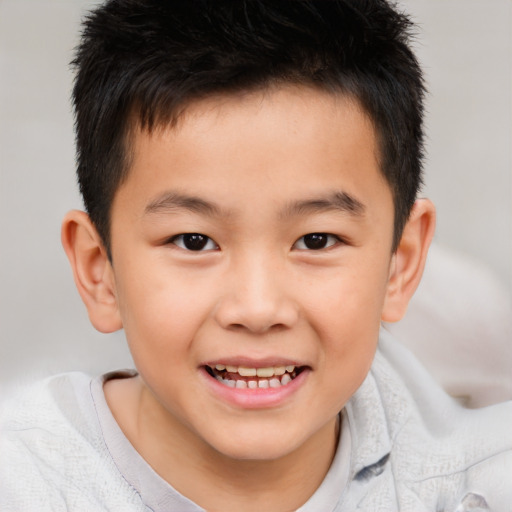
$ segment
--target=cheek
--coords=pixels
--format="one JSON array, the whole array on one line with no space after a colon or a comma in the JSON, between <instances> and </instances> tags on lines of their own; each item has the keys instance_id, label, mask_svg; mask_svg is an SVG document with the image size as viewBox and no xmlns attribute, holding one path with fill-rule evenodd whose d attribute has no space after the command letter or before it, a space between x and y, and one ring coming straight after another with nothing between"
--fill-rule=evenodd
<instances>
[{"instance_id":1,"label":"cheek","mask_svg":"<svg viewBox=\"0 0 512 512\"><path fill-rule=\"evenodd\" d=\"M186 278L186 273L172 272L168 266L148 265L149 269L135 272L125 268L124 276L137 276L122 280L118 288L118 302L127 340L135 358L137 350L144 350L149 353L149 346L156 360L165 353L172 355L189 344L194 335L208 316L212 299L208 294L209 285Z\"/></svg>"},{"instance_id":2,"label":"cheek","mask_svg":"<svg viewBox=\"0 0 512 512\"><path fill-rule=\"evenodd\" d=\"M317 328L345 332L351 331L355 333L369 331L378 331L387 285L387 269L382 265L373 265L369 261L367 265L348 264L323 276L318 276L303 286L304 310L311 315L311 321Z\"/></svg>"},{"instance_id":3,"label":"cheek","mask_svg":"<svg viewBox=\"0 0 512 512\"><path fill-rule=\"evenodd\" d=\"M341 386L351 393L357 389L369 370L376 348L379 334L381 313L384 301L387 279L387 271L381 263L380 267L363 266L359 268L355 265L345 272L341 270L335 275L324 281L322 285L310 290L304 310L309 312L309 321L322 345L324 364L327 369L326 375L333 375L332 382L326 382L326 386Z\"/></svg>"}]
</instances>

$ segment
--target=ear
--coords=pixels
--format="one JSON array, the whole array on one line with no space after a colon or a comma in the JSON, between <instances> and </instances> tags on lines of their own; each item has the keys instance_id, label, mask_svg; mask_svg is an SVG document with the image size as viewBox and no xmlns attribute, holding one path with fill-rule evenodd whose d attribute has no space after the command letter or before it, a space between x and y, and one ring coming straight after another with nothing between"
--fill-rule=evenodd
<instances>
[{"instance_id":1,"label":"ear","mask_svg":"<svg viewBox=\"0 0 512 512\"><path fill-rule=\"evenodd\" d=\"M382 321L389 322L395 322L401 319L406 312L409 301L414 293L421 279L429 248L435 229L435 207L429 199L420 199L415 202L405 227L398 247L391 260L389 277L383 310L381 317Z\"/></svg>"},{"instance_id":2,"label":"ear","mask_svg":"<svg viewBox=\"0 0 512 512\"><path fill-rule=\"evenodd\" d=\"M86 212L74 210L68 213L63 220L61 238L64 249L70 262L78 291L88 311L90 321L98 331L107 333L122 329L122 323L117 304L113 270L100 237Z\"/></svg>"}]
</instances>

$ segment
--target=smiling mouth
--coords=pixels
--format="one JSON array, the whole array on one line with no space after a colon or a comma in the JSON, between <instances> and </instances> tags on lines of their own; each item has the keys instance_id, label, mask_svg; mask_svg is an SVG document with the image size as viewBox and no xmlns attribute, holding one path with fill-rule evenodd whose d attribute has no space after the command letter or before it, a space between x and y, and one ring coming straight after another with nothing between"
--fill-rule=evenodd
<instances>
[{"instance_id":1,"label":"smiling mouth","mask_svg":"<svg viewBox=\"0 0 512 512\"><path fill-rule=\"evenodd\" d=\"M306 367L293 365L276 367L254 368L218 364L212 367L207 365L205 367L207 373L221 383L231 388L244 389L254 389L277 388L287 385L301 373Z\"/></svg>"}]
</instances>

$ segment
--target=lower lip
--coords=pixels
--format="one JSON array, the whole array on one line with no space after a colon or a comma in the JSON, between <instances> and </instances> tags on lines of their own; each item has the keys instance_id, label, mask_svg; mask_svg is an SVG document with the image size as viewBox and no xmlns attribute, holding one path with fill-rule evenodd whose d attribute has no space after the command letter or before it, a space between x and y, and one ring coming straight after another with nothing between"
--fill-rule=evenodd
<instances>
[{"instance_id":1,"label":"lower lip","mask_svg":"<svg viewBox=\"0 0 512 512\"><path fill-rule=\"evenodd\" d=\"M228 387L217 380L213 377L202 367L201 372L212 392L223 400L239 407L249 409L269 408L281 405L301 388L306 381L310 372L310 369L305 369L289 383L276 388L271 388L241 389Z\"/></svg>"}]
</instances>

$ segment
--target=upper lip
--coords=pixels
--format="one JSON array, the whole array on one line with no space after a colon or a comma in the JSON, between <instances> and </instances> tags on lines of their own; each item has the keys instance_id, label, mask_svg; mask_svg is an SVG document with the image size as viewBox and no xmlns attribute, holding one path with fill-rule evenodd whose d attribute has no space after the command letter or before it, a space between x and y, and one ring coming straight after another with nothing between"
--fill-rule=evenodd
<instances>
[{"instance_id":1,"label":"upper lip","mask_svg":"<svg viewBox=\"0 0 512 512\"><path fill-rule=\"evenodd\" d=\"M294 366L298 367L309 366L295 359L276 357L269 357L261 359L257 359L245 357L234 357L218 358L213 360L207 361L199 366L205 366L214 367L219 364L239 367L256 368L283 367L281 366Z\"/></svg>"}]
</instances>

